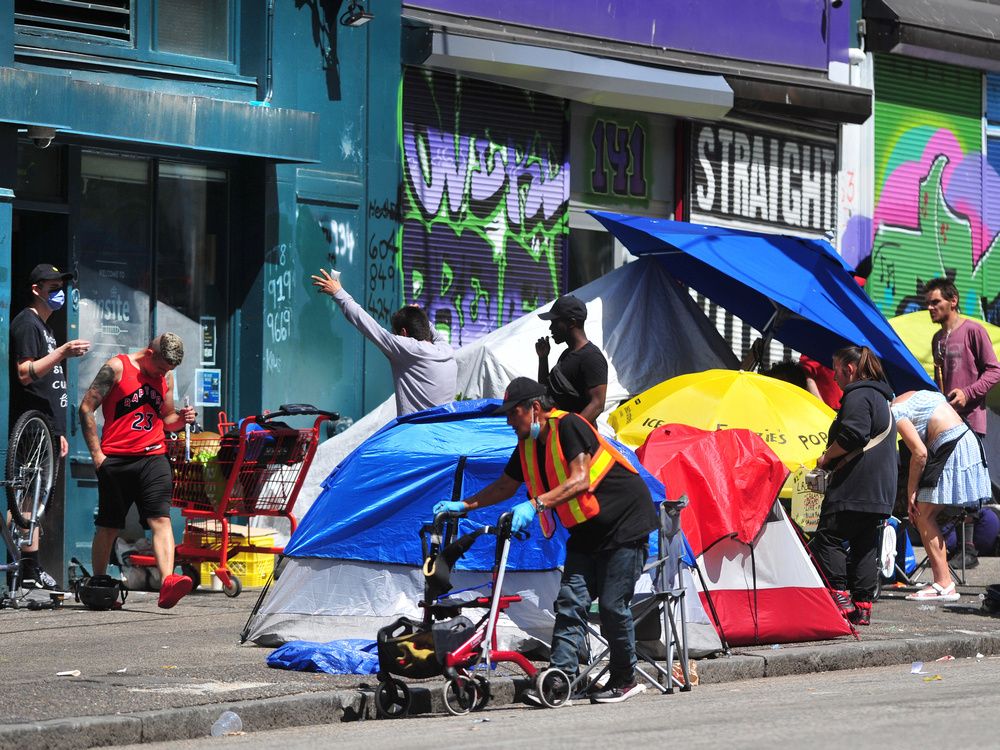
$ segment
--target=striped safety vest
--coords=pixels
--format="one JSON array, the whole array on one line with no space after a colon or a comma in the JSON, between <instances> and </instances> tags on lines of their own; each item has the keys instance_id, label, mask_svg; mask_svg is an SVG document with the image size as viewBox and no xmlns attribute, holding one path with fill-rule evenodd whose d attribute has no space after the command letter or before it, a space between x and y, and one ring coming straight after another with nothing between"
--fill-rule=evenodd
<instances>
[{"instance_id":1,"label":"striped safety vest","mask_svg":"<svg viewBox=\"0 0 1000 750\"><path fill-rule=\"evenodd\" d=\"M583 420L597 438L599 446L595 454L591 457L589 475L590 480L588 489L556 507L555 511L563 525L568 528L597 516L601 510L594 491L616 462L634 474L638 472L588 421ZM546 449L548 457L546 464L546 475L549 487L553 488L565 482L569 475L569 465L561 447L558 428L559 422L568 412L554 409L548 415L549 431ZM529 497L535 497L547 491L540 478L536 440L528 438L519 442L519 454L524 478L528 489ZM552 511L547 509L540 514L541 527L546 538L550 538L556 529Z\"/></svg>"}]
</instances>

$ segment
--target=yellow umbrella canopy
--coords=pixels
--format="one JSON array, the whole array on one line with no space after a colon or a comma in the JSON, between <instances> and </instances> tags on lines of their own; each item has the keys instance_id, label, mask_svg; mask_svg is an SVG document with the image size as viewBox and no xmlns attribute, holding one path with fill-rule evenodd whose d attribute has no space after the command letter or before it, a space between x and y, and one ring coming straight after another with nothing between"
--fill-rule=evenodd
<instances>
[{"instance_id":1,"label":"yellow umbrella canopy","mask_svg":"<svg viewBox=\"0 0 1000 750\"><path fill-rule=\"evenodd\" d=\"M676 377L659 384L623 404L610 415L609 421L619 440L632 448L641 445L652 430L666 423L680 423L707 430L745 428L759 434L791 471L802 465L813 465L826 446L828 430L835 414L828 406L807 391L784 381L750 372L716 369Z\"/></svg>"},{"instance_id":2,"label":"yellow umbrella canopy","mask_svg":"<svg viewBox=\"0 0 1000 750\"><path fill-rule=\"evenodd\" d=\"M940 326L932 321L928 312L923 310L894 317L889 319L890 324L928 373L933 377L933 358L931 348L931 341L934 334L940 330ZM993 344L994 348L1000 357L1000 327L981 321L977 320L986 330Z\"/></svg>"}]
</instances>

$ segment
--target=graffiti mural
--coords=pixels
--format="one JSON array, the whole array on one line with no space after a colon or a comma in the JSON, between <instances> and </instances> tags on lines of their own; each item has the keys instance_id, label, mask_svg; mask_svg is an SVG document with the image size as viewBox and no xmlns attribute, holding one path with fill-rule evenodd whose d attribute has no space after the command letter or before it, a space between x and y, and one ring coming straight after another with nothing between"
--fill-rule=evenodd
<instances>
[{"instance_id":1,"label":"graffiti mural","mask_svg":"<svg viewBox=\"0 0 1000 750\"><path fill-rule=\"evenodd\" d=\"M471 342L558 295L562 284L564 244L568 231L569 169L563 144L565 117L561 100L448 75L410 69L405 76L400 137L403 161L402 238L403 300L423 306L438 329L446 333L455 347Z\"/></svg>"},{"instance_id":2,"label":"graffiti mural","mask_svg":"<svg viewBox=\"0 0 1000 750\"><path fill-rule=\"evenodd\" d=\"M866 290L888 317L922 309L922 286L929 278L950 276L961 292L962 313L996 322L1000 316L1000 296L985 280L988 265L1000 263L1000 212L994 197L1000 194L1000 177L982 153L981 119L950 112L938 112L923 106L880 101L876 84L876 146L875 197L873 217L853 216L845 232L842 252L847 262L857 265L870 256L871 272ZM978 112L980 106L976 86L970 86L971 112ZM850 237L862 237L860 244L845 241ZM863 246L865 236L872 238L868 247Z\"/></svg>"}]
</instances>

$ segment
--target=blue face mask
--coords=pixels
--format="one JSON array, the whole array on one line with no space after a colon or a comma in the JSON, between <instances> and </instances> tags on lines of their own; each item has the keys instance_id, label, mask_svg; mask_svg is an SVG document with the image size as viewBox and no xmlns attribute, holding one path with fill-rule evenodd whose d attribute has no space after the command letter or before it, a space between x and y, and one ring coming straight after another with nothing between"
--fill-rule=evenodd
<instances>
[{"instance_id":1,"label":"blue face mask","mask_svg":"<svg viewBox=\"0 0 1000 750\"><path fill-rule=\"evenodd\" d=\"M533 421L530 428L530 438L533 440L537 440L540 434L541 425L537 422Z\"/></svg>"},{"instance_id":2,"label":"blue face mask","mask_svg":"<svg viewBox=\"0 0 1000 750\"><path fill-rule=\"evenodd\" d=\"M51 292L48 296L47 303L51 310L55 311L60 309L65 303L65 291L61 289Z\"/></svg>"}]
</instances>

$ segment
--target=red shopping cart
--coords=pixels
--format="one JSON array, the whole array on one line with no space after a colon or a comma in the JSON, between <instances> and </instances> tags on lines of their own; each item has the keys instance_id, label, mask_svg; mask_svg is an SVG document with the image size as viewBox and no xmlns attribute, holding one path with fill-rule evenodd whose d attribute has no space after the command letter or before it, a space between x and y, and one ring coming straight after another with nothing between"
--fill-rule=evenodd
<instances>
[{"instance_id":1,"label":"red shopping cart","mask_svg":"<svg viewBox=\"0 0 1000 750\"><path fill-rule=\"evenodd\" d=\"M239 427L222 436L191 441L190 448L183 437L167 441L168 454L173 470L173 506L180 508L185 521L183 542L175 547L175 563L198 585L201 563L210 561L227 597L236 597L242 590L242 582L226 564L238 553L274 555L283 553L283 547L273 546L273 538L266 537L267 544L254 544L248 528L246 537L230 533L231 519L270 516L287 518L293 533L297 524L293 507L318 445L321 425L327 421L337 421L340 415L306 404L285 404L275 411L244 419ZM281 418L315 415L313 426L300 429L287 426ZM133 565L156 565L154 556L132 554L129 562Z\"/></svg>"}]
</instances>

